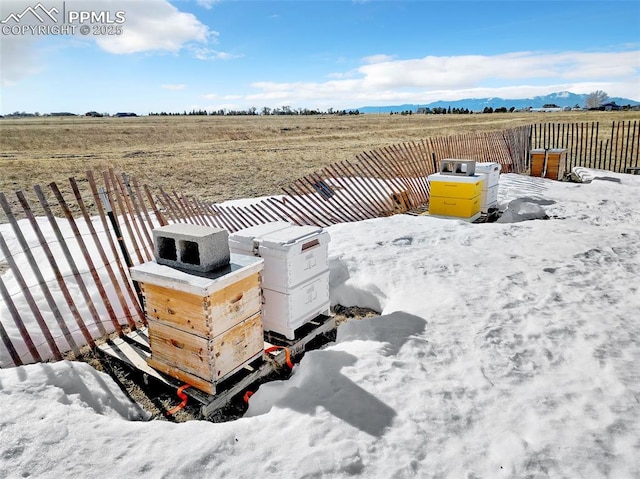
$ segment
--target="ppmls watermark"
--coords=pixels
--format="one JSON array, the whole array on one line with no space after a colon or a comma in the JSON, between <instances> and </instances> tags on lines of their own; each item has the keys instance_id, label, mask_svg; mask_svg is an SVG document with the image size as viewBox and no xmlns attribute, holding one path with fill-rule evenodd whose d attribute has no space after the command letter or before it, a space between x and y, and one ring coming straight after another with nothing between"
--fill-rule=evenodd
<instances>
[{"instance_id":1,"label":"ppmls watermark","mask_svg":"<svg viewBox=\"0 0 640 479\"><path fill-rule=\"evenodd\" d=\"M75 2L62 2L45 5L39 2L34 5L30 5L20 10L16 9L8 14L2 14L0 30L4 36L20 36L29 35L33 36L52 35L79 35L87 36L122 35L127 12L120 10L115 11L109 10L90 10L73 8Z\"/></svg>"}]
</instances>

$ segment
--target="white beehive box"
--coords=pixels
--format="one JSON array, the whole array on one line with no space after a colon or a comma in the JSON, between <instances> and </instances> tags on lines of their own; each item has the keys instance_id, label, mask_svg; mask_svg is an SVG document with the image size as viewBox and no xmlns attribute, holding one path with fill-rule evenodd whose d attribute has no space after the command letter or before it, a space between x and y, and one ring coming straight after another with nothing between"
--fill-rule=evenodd
<instances>
[{"instance_id":1,"label":"white beehive box","mask_svg":"<svg viewBox=\"0 0 640 479\"><path fill-rule=\"evenodd\" d=\"M476 174L484 176L483 187L481 197L480 208L481 212L487 214L489 209L497 207L497 201L499 180L501 169L501 164L494 162L481 162L476 164Z\"/></svg>"},{"instance_id":2,"label":"white beehive box","mask_svg":"<svg viewBox=\"0 0 640 479\"><path fill-rule=\"evenodd\" d=\"M264 300L263 309L263 326L266 331L272 331L293 339L297 328L321 314L330 314L329 292L328 244L330 240L329 234L320 227L310 226L297 226L282 222L274 222L241 230L231 235L229 241L231 252L259 255L264 261L264 269L262 275L262 284Z\"/></svg>"},{"instance_id":3,"label":"white beehive box","mask_svg":"<svg viewBox=\"0 0 640 479\"><path fill-rule=\"evenodd\" d=\"M259 256L258 252L259 242L263 236L293 226L290 222L276 221L245 228L229 235L229 248L232 253L251 255Z\"/></svg>"},{"instance_id":4,"label":"white beehive box","mask_svg":"<svg viewBox=\"0 0 640 479\"><path fill-rule=\"evenodd\" d=\"M272 331L283 335L288 339L295 339L295 330L321 314L330 314L329 285L329 270L322 273L285 292L263 289L264 300L263 311L263 326L266 331Z\"/></svg>"},{"instance_id":5,"label":"white beehive box","mask_svg":"<svg viewBox=\"0 0 640 479\"><path fill-rule=\"evenodd\" d=\"M329 234L320 227L310 226L296 226L281 222L276 222L245 229L231 235L229 241L231 251L246 254L256 254L264 259L263 288L285 293L294 287L328 270L328 252Z\"/></svg>"},{"instance_id":6,"label":"white beehive box","mask_svg":"<svg viewBox=\"0 0 640 479\"><path fill-rule=\"evenodd\" d=\"M488 213L488 210L492 208L497 208L498 188L497 185L488 189L483 189L481 195L481 202L480 209L482 213Z\"/></svg>"},{"instance_id":7,"label":"white beehive box","mask_svg":"<svg viewBox=\"0 0 640 479\"><path fill-rule=\"evenodd\" d=\"M501 164L494 162L479 162L481 163L476 163L476 167L475 171L477 175L482 174L486 175L484 179L483 188L488 189L497 186L499 182L499 178L501 169Z\"/></svg>"},{"instance_id":8,"label":"white beehive box","mask_svg":"<svg viewBox=\"0 0 640 479\"><path fill-rule=\"evenodd\" d=\"M321 228L312 226L293 226L273 232L262 237L258 248L259 254L265 261L263 288L285 293L292 288L328 270L328 244L330 240L329 234Z\"/></svg>"}]
</instances>

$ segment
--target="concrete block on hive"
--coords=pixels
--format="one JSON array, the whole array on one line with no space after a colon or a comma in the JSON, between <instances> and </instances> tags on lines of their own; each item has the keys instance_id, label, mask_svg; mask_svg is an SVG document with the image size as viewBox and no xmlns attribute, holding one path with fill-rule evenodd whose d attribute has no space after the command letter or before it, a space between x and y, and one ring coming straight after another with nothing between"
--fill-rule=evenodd
<instances>
[{"instance_id":1,"label":"concrete block on hive","mask_svg":"<svg viewBox=\"0 0 640 479\"><path fill-rule=\"evenodd\" d=\"M472 176L475 174L475 170L476 160L443 159L441 162L440 173L444 175L465 176Z\"/></svg>"},{"instance_id":2,"label":"concrete block on hive","mask_svg":"<svg viewBox=\"0 0 640 479\"><path fill-rule=\"evenodd\" d=\"M228 242L228 232L222 229L190 224L174 224L161 227L153 230L155 253L157 263L173 267L202 272L208 272L229 264L230 260L230 252Z\"/></svg>"}]
</instances>

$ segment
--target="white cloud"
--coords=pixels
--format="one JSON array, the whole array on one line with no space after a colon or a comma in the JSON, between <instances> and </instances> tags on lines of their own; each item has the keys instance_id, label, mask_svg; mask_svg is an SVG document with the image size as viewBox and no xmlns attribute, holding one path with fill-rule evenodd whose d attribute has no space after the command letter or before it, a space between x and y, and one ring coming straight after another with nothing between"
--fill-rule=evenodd
<instances>
[{"instance_id":1,"label":"white cloud","mask_svg":"<svg viewBox=\"0 0 640 479\"><path fill-rule=\"evenodd\" d=\"M395 57L393 56L388 55L384 54L376 54L378 55L373 55L362 58L362 62L366 64L373 64L380 63L389 62L393 61Z\"/></svg>"},{"instance_id":2,"label":"white cloud","mask_svg":"<svg viewBox=\"0 0 640 479\"><path fill-rule=\"evenodd\" d=\"M116 54L126 54L149 51L160 51L177 52L190 42L195 42L205 44L216 37L217 33L211 31L192 14L179 11L176 7L165 0L129 1L115 1L105 2L110 5L110 9L125 11L126 19L122 26L123 33L119 35L104 35L95 37L96 43L105 51ZM94 1L93 9L97 8Z\"/></svg>"},{"instance_id":3,"label":"white cloud","mask_svg":"<svg viewBox=\"0 0 640 479\"><path fill-rule=\"evenodd\" d=\"M287 83L257 82L250 84L258 92L245 96L248 103L275 106L285 103L300 106L325 105L343 107L373 104L390 104L406 102L423 103L439 100L486 97L520 98L546 94L566 90L578 93L588 93L597 89L607 91L610 96L620 96L640 100L640 52L636 51L590 53L580 52L547 53L541 52L517 52L498 55L430 56L418 59L392 60L388 56L376 55L365 60L380 60L374 63L370 62L358 68L354 77L353 72L331 74L331 79L324 82L293 82Z\"/></svg>"},{"instance_id":4,"label":"white cloud","mask_svg":"<svg viewBox=\"0 0 640 479\"><path fill-rule=\"evenodd\" d=\"M183 90L187 87L186 86L185 84L164 84L160 86L162 87L161 88L168 90L178 91Z\"/></svg>"},{"instance_id":5,"label":"white cloud","mask_svg":"<svg viewBox=\"0 0 640 479\"><path fill-rule=\"evenodd\" d=\"M5 87L13 86L23 79L38 73L43 69L42 64L38 55L33 53L39 40L32 37L24 36L3 36L0 46L0 86Z\"/></svg>"},{"instance_id":6,"label":"white cloud","mask_svg":"<svg viewBox=\"0 0 640 479\"><path fill-rule=\"evenodd\" d=\"M94 41L102 49L113 54L129 54L143 52L165 51L175 53L187 47L196 48L207 48L209 44L216 43L218 33L211 30L190 13L181 12L167 0L65 0L65 11L109 11L113 18L118 11L124 12L124 23L120 24L123 33L119 35L82 36L78 29L74 38L59 36L54 39L59 42L67 42L67 46L75 47L79 43L85 44L89 41ZM41 45L52 38L23 35L3 35L1 43L0 82L1 86L11 86L47 68ZM11 13L20 12L35 2L28 0L13 0L9 2L3 0L0 4L0 18L4 19ZM220 52L219 57L226 56ZM58 10L62 12L62 6Z\"/></svg>"},{"instance_id":7,"label":"white cloud","mask_svg":"<svg viewBox=\"0 0 640 479\"><path fill-rule=\"evenodd\" d=\"M196 0L196 3L206 9L212 9L213 5L220 2L222 0Z\"/></svg>"},{"instance_id":8,"label":"white cloud","mask_svg":"<svg viewBox=\"0 0 640 479\"><path fill-rule=\"evenodd\" d=\"M634 75L640 66L640 56L636 52L598 53L569 52L557 54L549 54L529 52L518 52L492 56L470 55L443 57L429 56L419 59L385 62L362 66L358 69L363 76L363 85L372 88L442 88L446 87L463 88L497 80L521 80L533 78L563 79L568 80L613 78Z\"/></svg>"},{"instance_id":9,"label":"white cloud","mask_svg":"<svg viewBox=\"0 0 640 479\"><path fill-rule=\"evenodd\" d=\"M242 55L238 55L211 49L207 47L201 46L195 46L190 48L196 58L202 60L229 60L242 57Z\"/></svg>"}]
</instances>

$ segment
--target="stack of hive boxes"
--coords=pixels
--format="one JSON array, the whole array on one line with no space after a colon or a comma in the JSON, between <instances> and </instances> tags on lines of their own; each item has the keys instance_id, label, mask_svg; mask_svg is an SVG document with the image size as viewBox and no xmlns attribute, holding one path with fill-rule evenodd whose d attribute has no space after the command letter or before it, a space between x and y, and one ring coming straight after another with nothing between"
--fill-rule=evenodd
<instances>
[{"instance_id":1,"label":"stack of hive boxes","mask_svg":"<svg viewBox=\"0 0 640 479\"><path fill-rule=\"evenodd\" d=\"M321 228L310 226L295 226L285 222L274 222L248 228L232 234L229 239L231 253L251 254L259 256L264 259L263 288L264 301L263 310L263 326L265 330L277 333L289 339L295 339L295 330L320 314L330 314L328 252L329 234Z\"/></svg>"},{"instance_id":2,"label":"stack of hive boxes","mask_svg":"<svg viewBox=\"0 0 640 479\"><path fill-rule=\"evenodd\" d=\"M530 172L531 176L535 176L559 180L563 179L565 172L565 166L567 155L567 149L534 149L530 151L531 167Z\"/></svg>"},{"instance_id":3,"label":"stack of hive boxes","mask_svg":"<svg viewBox=\"0 0 640 479\"><path fill-rule=\"evenodd\" d=\"M498 189L501 167L499 163L493 162L477 162L475 166L475 173L483 177L483 182L480 205L480 210L482 214L488 214L490 210L497 208Z\"/></svg>"},{"instance_id":4,"label":"stack of hive boxes","mask_svg":"<svg viewBox=\"0 0 640 479\"><path fill-rule=\"evenodd\" d=\"M475 174L475 161L446 159L441 161L441 171L428 177L430 188L429 214L439 216L458 218L472 222L480 216L480 207L483 184L483 177Z\"/></svg>"},{"instance_id":5,"label":"stack of hive boxes","mask_svg":"<svg viewBox=\"0 0 640 479\"><path fill-rule=\"evenodd\" d=\"M156 260L131 268L131 278L140 284L143 292L151 352L148 364L154 368L210 394L215 394L216 383L228 377L263 354L264 344L261 316L262 304L260 280L264 260L253 256L230 254L228 243L228 233L224 230L189 224L175 224L153 230Z\"/></svg>"}]
</instances>

